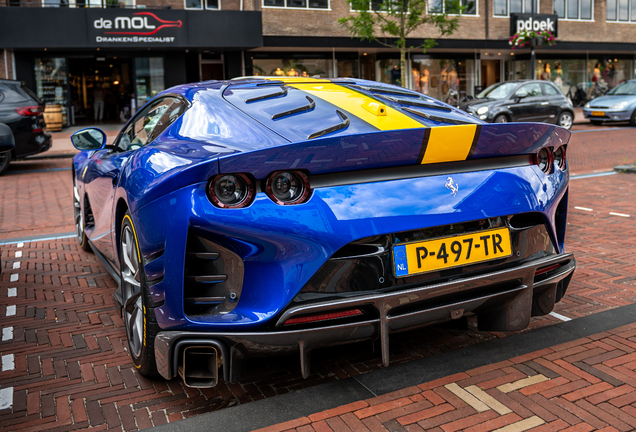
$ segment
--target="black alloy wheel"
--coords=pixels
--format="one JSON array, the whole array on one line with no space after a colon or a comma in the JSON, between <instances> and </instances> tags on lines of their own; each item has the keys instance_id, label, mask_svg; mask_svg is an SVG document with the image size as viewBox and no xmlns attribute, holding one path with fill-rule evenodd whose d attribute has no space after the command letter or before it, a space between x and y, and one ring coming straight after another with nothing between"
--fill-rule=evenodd
<instances>
[{"instance_id":1,"label":"black alloy wheel","mask_svg":"<svg viewBox=\"0 0 636 432\"><path fill-rule=\"evenodd\" d=\"M494 123L507 123L508 121L508 119L506 115L502 114L498 115L497 115L494 120Z\"/></svg>"},{"instance_id":2,"label":"black alloy wheel","mask_svg":"<svg viewBox=\"0 0 636 432\"><path fill-rule=\"evenodd\" d=\"M573 114L568 111L563 111L559 116L557 123L560 126L566 129L570 130L573 124Z\"/></svg>"},{"instance_id":3,"label":"black alloy wheel","mask_svg":"<svg viewBox=\"0 0 636 432\"><path fill-rule=\"evenodd\" d=\"M92 252L92 250L85 233L86 222L81 207L81 200L79 191L77 183L77 179L75 173L73 173L73 198L74 214L76 234L78 242L80 246L83 250L88 252Z\"/></svg>"},{"instance_id":4,"label":"black alloy wheel","mask_svg":"<svg viewBox=\"0 0 636 432\"><path fill-rule=\"evenodd\" d=\"M8 168L11 160L11 154L10 152L7 152L0 154L0 175L4 173Z\"/></svg>"},{"instance_id":5,"label":"black alloy wheel","mask_svg":"<svg viewBox=\"0 0 636 432\"><path fill-rule=\"evenodd\" d=\"M123 303L123 315L128 341L130 354L134 365L143 376L156 376L157 372L154 349L154 342L159 329L151 300L145 273L140 257L137 238L130 214L127 212L122 223L119 245L120 257L120 272Z\"/></svg>"}]
</instances>

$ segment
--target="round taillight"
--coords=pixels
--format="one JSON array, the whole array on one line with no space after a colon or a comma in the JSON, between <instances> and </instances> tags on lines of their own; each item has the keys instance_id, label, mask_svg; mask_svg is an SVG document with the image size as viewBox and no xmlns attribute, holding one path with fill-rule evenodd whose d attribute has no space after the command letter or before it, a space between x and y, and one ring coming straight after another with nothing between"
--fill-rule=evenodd
<instances>
[{"instance_id":1,"label":"round taillight","mask_svg":"<svg viewBox=\"0 0 636 432\"><path fill-rule=\"evenodd\" d=\"M566 151L565 146L560 146L554 153L554 160L557 166L562 170L564 170L566 166Z\"/></svg>"},{"instance_id":2,"label":"round taillight","mask_svg":"<svg viewBox=\"0 0 636 432\"><path fill-rule=\"evenodd\" d=\"M208 195L213 204L221 208L236 208L245 207L249 205L254 195L254 189L251 181L246 175L240 174L227 174L214 177L210 182L208 188Z\"/></svg>"},{"instance_id":3,"label":"round taillight","mask_svg":"<svg viewBox=\"0 0 636 432\"><path fill-rule=\"evenodd\" d=\"M550 174L552 171L552 152L546 148L542 148L538 153L536 157L536 163L542 171L546 174Z\"/></svg>"},{"instance_id":4,"label":"round taillight","mask_svg":"<svg viewBox=\"0 0 636 432\"><path fill-rule=\"evenodd\" d=\"M268 194L273 201L281 205L298 204L306 201L310 194L309 182L307 177L303 172L287 171L272 173L267 181L266 187Z\"/></svg>"}]
</instances>

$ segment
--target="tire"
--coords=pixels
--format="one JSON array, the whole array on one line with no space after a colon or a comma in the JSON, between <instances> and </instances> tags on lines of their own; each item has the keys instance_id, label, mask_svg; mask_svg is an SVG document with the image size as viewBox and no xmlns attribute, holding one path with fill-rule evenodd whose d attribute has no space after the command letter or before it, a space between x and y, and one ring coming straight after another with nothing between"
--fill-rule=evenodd
<instances>
[{"instance_id":1,"label":"tire","mask_svg":"<svg viewBox=\"0 0 636 432\"><path fill-rule=\"evenodd\" d=\"M598 120L591 120L591 124L594 125L599 126L603 124L603 122Z\"/></svg>"},{"instance_id":2,"label":"tire","mask_svg":"<svg viewBox=\"0 0 636 432\"><path fill-rule=\"evenodd\" d=\"M508 119L506 115L502 114L496 116L493 122L496 123L507 123L508 121Z\"/></svg>"},{"instance_id":3,"label":"tire","mask_svg":"<svg viewBox=\"0 0 636 432\"><path fill-rule=\"evenodd\" d=\"M77 183L77 179L75 173L73 173L73 199L74 209L75 223L76 237L78 241L80 248L88 252L92 252L92 250L85 233L85 220L84 215L81 208L81 199L78 188Z\"/></svg>"},{"instance_id":4,"label":"tire","mask_svg":"<svg viewBox=\"0 0 636 432\"><path fill-rule=\"evenodd\" d=\"M0 175L1 175L8 169L11 159L11 153L7 152L5 153L0 154Z\"/></svg>"},{"instance_id":5,"label":"tire","mask_svg":"<svg viewBox=\"0 0 636 432\"><path fill-rule=\"evenodd\" d=\"M632 114L630 118L629 124L633 127L636 126L636 109ZM1 174L1 169L0 172Z\"/></svg>"},{"instance_id":6,"label":"tire","mask_svg":"<svg viewBox=\"0 0 636 432\"><path fill-rule=\"evenodd\" d=\"M570 130L573 124L574 117L572 113L568 111L563 111L559 116L557 122L558 125L565 128L566 129Z\"/></svg>"},{"instance_id":7,"label":"tire","mask_svg":"<svg viewBox=\"0 0 636 432\"><path fill-rule=\"evenodd\" d=\"M130 354L134 365L143 376L158 376L156 365L154 347L155 338L160 329L157 323L149 292L147 280L139 252L137 238L130 214L126 212L122 224L119 243L120 261L120 272L123 303L123 316L127 334Z\"/></svg>"}]
</instances>

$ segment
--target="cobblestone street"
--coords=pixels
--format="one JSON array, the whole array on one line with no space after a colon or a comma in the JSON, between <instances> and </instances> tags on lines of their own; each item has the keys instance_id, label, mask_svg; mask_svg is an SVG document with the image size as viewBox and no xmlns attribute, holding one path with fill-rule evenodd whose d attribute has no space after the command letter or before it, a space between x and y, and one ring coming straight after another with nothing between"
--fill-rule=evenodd
<instances>
[{"instance_id":1,"label":"cobblestone street","mask_svg":"<svg viewBox=\"0 0 636 432\"><path fill-rule=\"evenodd\" d=\"M73 430L87 427L131 431L159 425L383 369L371 342L314 350L311 374L307 380L302 379L297 355L250 360L248 376L239 384L221 383L213 389L193 389L184 386L180 380L146 379L136 372L129 357L124 326L112 296L117 285L93 254L81 251L74 236L70 158L16 162L0 180L0 243L3 273L0 279L0 311L2 370L0 374L0 427L7 430ZM330 431L365 430L416 431L490 431L509 425L511 431L533 430L542 431L634 430L636 423L636 323L443 378L272 426L266 430ZM636 161L633 128L594 128L576 126L567 151L571 175L566 250L575 254L578 266L567 294L551 315L533 319L527 332L636 303L636 207L634 174L586 175L610 171L614 165ZM391 366L512 336L508 334L463 330L440 326L401 333L391 337Z\"/></svg>"}]
</instances>

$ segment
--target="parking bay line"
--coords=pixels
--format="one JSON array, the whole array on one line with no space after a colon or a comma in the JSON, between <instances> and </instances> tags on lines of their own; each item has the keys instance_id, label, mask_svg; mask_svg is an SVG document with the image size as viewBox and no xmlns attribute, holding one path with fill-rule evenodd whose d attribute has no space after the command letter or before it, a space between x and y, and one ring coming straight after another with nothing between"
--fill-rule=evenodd
<instances>
[{"instance_id":1,"label":"parking bay line","mask_svg":"<svg viewBox=\"0 0 636 432\"><path fill-rule=\"evenodd\" d=\"M564 322L571 321L571 318L566 317L553 311L548 314Z\"/></svg>"},{"instance_id":2,"label":"parking bay line","mask_svg":"<svg viewBox=\"0 0 636 432\"><path fill-rule=\"evenodd\" d=\"M611 215L623 217L630 217L630 215L628 214L624 214L620 213L610 212L609 214Z\"/></svg>"},{"instance_id":3,"label":"parking bay line","mask_svg":"<svg viewBox=\"0 0 636 432\"><path fill-rule=\"evenodd\" d=\"M588 211L593 211L593 209L582 207L575 206L574 208L580 210L586 211L590 212Z\"/></svg>"}]
</instances>

